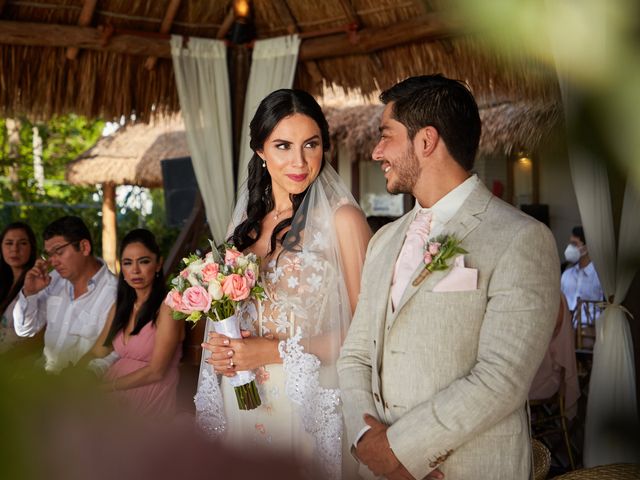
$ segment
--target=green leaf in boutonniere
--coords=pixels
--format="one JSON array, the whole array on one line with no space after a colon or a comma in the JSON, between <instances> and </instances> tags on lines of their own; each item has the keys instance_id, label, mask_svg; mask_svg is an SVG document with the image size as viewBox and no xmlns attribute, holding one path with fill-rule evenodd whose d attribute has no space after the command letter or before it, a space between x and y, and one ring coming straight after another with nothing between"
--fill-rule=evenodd
<instances>
[{"instance_id":1,"label":"green leaf in boutonniere","mask_svg":"<svg viewBox=\"0 0 640 480\"><path fill-rule=\"evenodd\" d=\"M456 239L453 235L442 235L425 244L423 260L425 265L424 269L414 281L412 286L417 286L431 273L435 271L441 271L449 269L449 261L457 255L469 253L460 246L460 240Z\"/></svg>"}]
</instances>

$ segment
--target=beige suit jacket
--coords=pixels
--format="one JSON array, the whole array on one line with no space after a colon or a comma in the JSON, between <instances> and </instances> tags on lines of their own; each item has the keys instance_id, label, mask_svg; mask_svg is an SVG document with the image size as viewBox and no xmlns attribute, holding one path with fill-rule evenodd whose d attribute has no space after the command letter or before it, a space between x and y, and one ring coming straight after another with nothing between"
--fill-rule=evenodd
<instances>
[{"instance_id":1,"label":"beige suit jacket","mask_svg":"<svg viewBox=\"0 0 640 480\"><path fill-rule=\"evenodd\" d=\"M338 368L347 433L350 443L365 424L361 416L367 412L390 426L387 435L393 452L415 478L421 479L438 466L449 480L490 478L514 480L528 478L531 469L529 431L525 405L530 384L549 344L559 303L559 261L554 239L545 226L494 196L480 183L444 228L444 233L454 235L467 252L464 266L478 270L477 290L472 291L435 293L432 289L449 271L431 273L418 287L409 284L395 312L390 308L390 288L394 266L413 216L408 214L379 231L370 242L363 272L359 302L338 363ZM424 264L412 276L417 277Z\"/></svg>"}]
</instances>

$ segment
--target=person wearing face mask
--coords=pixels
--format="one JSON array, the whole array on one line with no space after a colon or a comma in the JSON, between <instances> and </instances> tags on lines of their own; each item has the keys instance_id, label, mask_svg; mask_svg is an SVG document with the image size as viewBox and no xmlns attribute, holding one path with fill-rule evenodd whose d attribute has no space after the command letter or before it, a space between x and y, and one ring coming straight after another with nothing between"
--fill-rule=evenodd
<instances>
[{"instance_id":1,"label":"person wearing face mask","mask_svg":"<svg viewBox=\"0 0 640 480\"><path fill-rule=\"evenodd\" d=\"M585 241L584 232L582 226L577 226L573 228L569 241L564 253L565 258L571 265L563 273L561 279L561 289L566 298L569 309L573 312L576 308L577 302L579 298L585 300L602 300L604 296L603 292L597 273L589 255Z\"/></svg>"}]
</instances>

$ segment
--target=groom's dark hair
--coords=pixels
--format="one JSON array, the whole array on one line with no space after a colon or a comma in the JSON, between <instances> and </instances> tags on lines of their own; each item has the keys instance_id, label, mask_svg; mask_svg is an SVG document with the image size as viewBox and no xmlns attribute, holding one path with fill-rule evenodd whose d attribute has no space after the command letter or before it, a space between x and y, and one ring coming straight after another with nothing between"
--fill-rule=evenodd
<instances>
[{"instance_id":1,"label":"groom's dark hair","mask_svg":"<svg viewBox=\"0 0 640 480\"><path fill-rule=\"evenodd\" d=\"M380 100L385 104L393 102L392 117L404 125L408 131L409 138L413 140L418 131L427 126L435 127L451 155L466 171L472 170L479 143L481 128L481 122L477 104L467 85L461 81L449 79L439 74L410 77L381 93Z\"/></svg>"}]
</instances>

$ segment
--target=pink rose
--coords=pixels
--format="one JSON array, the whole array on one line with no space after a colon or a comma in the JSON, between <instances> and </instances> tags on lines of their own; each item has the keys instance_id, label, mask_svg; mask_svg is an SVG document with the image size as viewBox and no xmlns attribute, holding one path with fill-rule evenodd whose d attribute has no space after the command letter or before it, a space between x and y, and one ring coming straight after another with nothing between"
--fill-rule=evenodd
<instances>
[{"instance_id":1,"label":"pink rose","mask_svg":"<svg viewBox=\"0 0 640 480\"><path fill-rule=\"evenodd\" d=\"M429 265L432 261L432 256L428 251L424 253L424 261L425 265Z\"/></svg>"},{"instance_id":2,"label":"pink rose","mask_svg":"<svg viewBox=\"0 0 640 480\"><path fill-rule=\"evenodd\" d=\"M247 284L247 280L243 276L236 274L231 274L223 280L222 284L222 288L223 292L227 295L234 301L238 301L246 299L249 295L249 289Z\"/></svg>"},{"instance_id":3,"label":"pink rose","mask_svg":"<svg viewBox=\"0 0 640 480\"><path fill-rule=\"evenodd\" d=\"M202 269L201 273L203 281L208 283L209 282L216 279L219 272L219 268L218 264L214 263L209 263Z\"/></svg>"},{"instance_id":4,"label":"pink rose","mask_svg":"<svg viewBox=\"0 0 640 480\"><path fill-rule=\"evenodd\" d=\"M189 272L187 268L186 268L180 272L180 276L183 278L188 278L189 274Z\"/></svg>"},{"instance_id":5,"label":"pink rose","mask_svg":"<svg viewBox=\"0 0 640 480\"><path fill-rule=\"evenodd\" d=\"M182 299L184 307L191 313L195 311L208 312L211 306L211 298L207 290L200 286L192 286L185 290Z\"/></svg>"},{"instance_id":6,"label":"pink rose","mask_svg":"<svg viewBox=\"0 0 640 480\"><path fill-rule=\"evenodd\" d=\"M225 261L224 259L225 264L232 267L235 266L237 258L241 256L243 254L242 253L235 249L230 248L226 250L225 255Z\"/></svg>"},{"instance_id":7,"label":"pink rose","mask_svg":"<svg viewBox=\"0 0 640 480\"><path fill-rule=\"evenodd\" d=\"M428 245L428 251L433 257L433 255L437 255L439 252L441 244L438 242L433 242Z\"/></svg>"},{"instance_id":8,"label":"pink rose","mask_svg":"<svg viewBox=\"0 0 640 480\"><path fill-rule=\"evenodd\" d=\"M164 302L170 308L175 311L183 313L191 313L185 307L183 303L182 296L177 290L171 290L167 295Z\"/></svg>"},{"instance_id":9,"label":"pink rose","mask_svg":"<svg viewBox=\"0 0 640 480\"><path fill-rule=\"evenodd\" d=\"M244 275L244 277L246 280L248 288L250 289L254 287L256 283L256 276L254 271L250 269L247 269Z\"/></svg>"}]
</instances>

